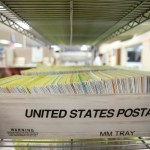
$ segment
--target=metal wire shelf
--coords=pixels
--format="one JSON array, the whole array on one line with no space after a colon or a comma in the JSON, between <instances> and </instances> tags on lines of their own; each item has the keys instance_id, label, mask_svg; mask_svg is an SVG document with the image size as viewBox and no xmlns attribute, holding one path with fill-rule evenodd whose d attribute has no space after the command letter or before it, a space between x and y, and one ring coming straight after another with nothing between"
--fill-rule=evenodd
<instances>
[{"instance_id":1,"label":"metal wire shelf","mask_svg":"<svg viewBox=\"0 0 150 150\"><path fill-rule=\"evenodd\" d=\"M150 137L136 137L132 138L109 138L91 139L80 139L62 140L55 139L53 140L26 140L28 139L21 140L17 139L13 140L9 139L1 139L0 144L0 150L1 150L2 147L7 149L10 148L15 148L15 150L58 150L101 150L125 150L130 149L130 150L134 149L141 150L148 149L150 150Z\"/></svg>"}]
</instances>

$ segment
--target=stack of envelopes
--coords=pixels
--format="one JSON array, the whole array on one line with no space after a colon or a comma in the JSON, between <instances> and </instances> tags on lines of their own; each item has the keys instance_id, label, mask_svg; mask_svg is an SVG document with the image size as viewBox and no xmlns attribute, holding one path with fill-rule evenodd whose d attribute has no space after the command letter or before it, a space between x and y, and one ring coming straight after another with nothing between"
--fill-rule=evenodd
<instances>
[{"instance_id":1,"label":"stack of envelopes","mask_svg":"<svg viewBox=\"0 0 150 150\"><path fill-rule=\"evenodd\" d=\"M24 75L19 76L19 75L14 76L1 79L0 80L0 93L10 93L39 94L43 94L47 95L49 94L53 94L60 95L58 94L71 95L78 95L87 94L92 95L96 94L103 95L108 95L131 94L149 94L150 92L150 72L135 71L119 69L107 67L99 67L99 70L95 71L92 70L87 72L69 73L58 74L50 75L41 75L37 76L33 75L30 76Z\"/></svg>"},{"instance_id":2,"label":"stack of envelopes","mask_svg":"<svg viewBox=\"0 0 150 150\"><path fill-rule=\"evenodd\" d=\"M42 74L47 75L60 74L75 73L87 72L94 71L98 71L102 70L101 71L114 69L114 68L107 66L81 66L77 67L79 66L75 67L77 66L67 67L51 67L44 66L40 67L27 70L22 71L21 74L24 75L44 75Z\"/></svg>"}]
</instances>

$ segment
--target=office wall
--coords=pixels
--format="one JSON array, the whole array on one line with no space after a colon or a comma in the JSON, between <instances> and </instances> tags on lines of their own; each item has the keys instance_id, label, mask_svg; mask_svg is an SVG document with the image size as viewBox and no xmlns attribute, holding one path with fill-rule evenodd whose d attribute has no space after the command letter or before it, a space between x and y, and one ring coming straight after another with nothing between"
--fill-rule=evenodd
<instances>
[{"instance_id":1,"label":"office wall","mask_svg":"<svg viewBox=\"0 0 150 150\"><path fill-rule=\"evenodd\" d=\"M124 66L126 65L127 56L127 52L126 48L137 44L141 44L143 45L143 49L141 55L141 63L142 69L146 70L150 70L150 32L148 32L146 33L141 35L133 38L134 39L129 40L125 42L122 42L121 49L121 65Z\"/></svg>"},{"instance_id":2,"label":"office wall","mask_svg":"<svg viewBox=\"0 0 150 150\"><path fill-rule=\"evenodd\" d=\"M22 49L24 48L17 48L15 49L14 50L14 56L15 58L20 57L25 57L25 63L27 64L32 63L32 49L30 48ZM53 55L52 51L47 48L43 48L43 59L45 57L49 57L49 58L53 56Z\"/></svg>"},{"instance_id":3,"label":"office wall","mask_svg":"<svg viewBox=\"0 0 150 150\"><path fill-rule=\"evenodd\" d=\"M99 49L100 52L104 53L104 54L106 57L106 64L114 66L118 64L116 62L117 58L117 49L119 49L121 50L121 54L120 65L123 66L127 66L127 48L138 44L142 44L143 45L143 49L141 55L141 68L139 69L150 70L150 32L148 32L141 35L135 37L127 41L123 42L116 41L112 43L106 44L101 45Z\"/></svg>"}]
</instances>

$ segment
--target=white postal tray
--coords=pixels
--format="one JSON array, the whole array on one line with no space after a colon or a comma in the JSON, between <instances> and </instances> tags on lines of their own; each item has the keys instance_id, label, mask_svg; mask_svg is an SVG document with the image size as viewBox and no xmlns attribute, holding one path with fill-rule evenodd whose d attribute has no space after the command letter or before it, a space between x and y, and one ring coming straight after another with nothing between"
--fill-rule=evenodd
<instances>
[{"instance_id":1,"label":"white postal tray","mask_svg":"<svg viewBox=\"0 0 150 150\"><path fill-rule=\"evenodd\" d=\"M113 96L115 95L107 96L92 95L82 96L71 96L63 95L57 96L48 95L50 96L34 95L24 95L8 94L6 95L0 95L0 138L18 138L22 139L29 138L36 139L59 138L69 138L73 139L78 138L92 138L109 137L140 136L150 136L150 95L127 95Z\"/></svg>"}]
</instances>

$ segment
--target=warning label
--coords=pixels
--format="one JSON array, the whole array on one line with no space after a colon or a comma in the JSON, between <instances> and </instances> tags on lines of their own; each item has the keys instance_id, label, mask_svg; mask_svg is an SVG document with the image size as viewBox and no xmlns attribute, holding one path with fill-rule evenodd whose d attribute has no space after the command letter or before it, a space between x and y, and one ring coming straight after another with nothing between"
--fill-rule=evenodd
<instances>
[{"instance_id":1,"label":"warning label","mask_svg":"<svg viewBox=\"0 0 150 150\"><path fill-rule=\"evenodd\" d=\"M7 132L9 136L27 136L32 137L30 136L35 137L38 135L38 132L35 132L34 129L30 129L16 128L12 128L8 131Z\"/></svg>"}]
</instances>

